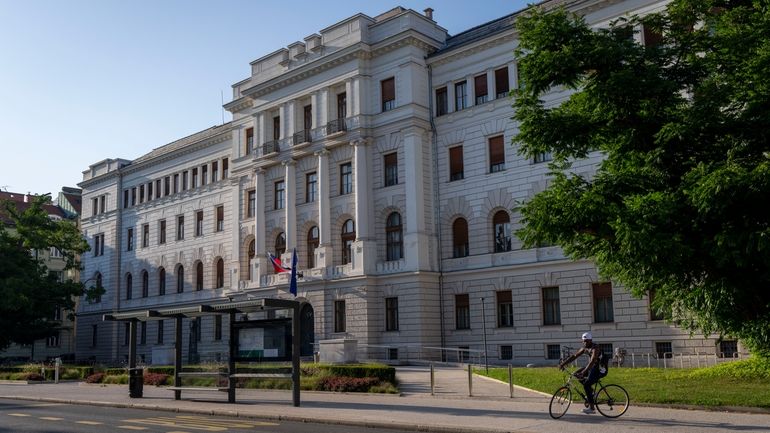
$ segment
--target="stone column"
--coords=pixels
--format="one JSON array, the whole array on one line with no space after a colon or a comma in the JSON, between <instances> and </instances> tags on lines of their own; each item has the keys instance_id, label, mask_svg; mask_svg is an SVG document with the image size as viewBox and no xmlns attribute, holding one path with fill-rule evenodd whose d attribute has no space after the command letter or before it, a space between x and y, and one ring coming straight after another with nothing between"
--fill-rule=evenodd
<instances>
[{"instance_id":1,"label":"stone column","mask_svg":"<svg viewBox=\"0 0 770 433\"><path fill-rule=\"evenodd\" d=\"M354 270L368 273L374 270L376 259L376 244L373 229L374 223L371 190L370 170L368 166L369 158L369 148L367 139L359 139L351 142L354 147L353 175L354 183L355 211L356 240L353 246L353 266Z\"/></svg>"},{"instance_id":2,"label":"stone column","mask_svg":"<svg viewBox=\"0 0 770 433\"><path fill-rule=\"evenodd\" d=\"M315 257L316 267L322 267L331 266L333 258L332 250L330 211L330 203L329 172L328 163L329 151L324 149L314 153L318 157L317 180L318 213L319 233L319 246L316 250Z\"/></svg>"},{"instance_id":3,"label":"stone column","mask_svg":"<svg viewBox=\"0 0 770 433\"><path fill-rule=\"evenodd\" d=\"M488 100L491 101L496 99L497 90L495 80L494 69L488 69L486 73L487 84Z\"/></svg>"},{"instance_id":4,"label":"stone column","mask_svg":"<svg viewBox=\"0 0 770 433\"><path fill-rule=\"evenodd\" d=\"M284 199L285 223L286 249L284 256L288 256L288 260L284 259L284 263L291 263L291 256L293 249L297 247L296 208L296 192L295 161L290 159L283 162L285 170L285 195Z\"/></svg>"},{"instance_id":5,"label":"stone column","mask_svg":"<svg viewBox=\"0 0 770 433\"><path fill-rule=\"evenodd\" d=\"M455 96L455 89L453 81L446 84L447 90L447 98L448 100L447 113L450 113L455 111L455 103L456 105Z\"/></svg>"},{"instance_id":6,"label":"stone column","mask_svg":"<svg viewBox=\"0 0 770 433\"><path fill-rule=\"evenodd\" d=\"M354 107L353 100L355 97L354 92L353 83L352 79L345 80L346 96L346 113L347 117L353 117Z\"/></svg>"},{"instance_id":7,"label":"stone column","mask_svg":"<svg viewBox=\"0 0 770 433\"><path fill-rule=\"evenodd\" d=\"M256 134L255 138L256 142L255 146L261 148L266 141L266 136L267 138L266 131L267 131L266 126L266 119L267 117L265 112L259 112L257 115L257 127L255 132Z\"/></svg>"},{"instance_id":8,"label":"stone column","mask_svg":"<svg viewBox=\"0 0 770 433\"><path fill-rule=\"evenodd\" d=\"M238 290L240 279L246 279L249 274L244 268L241 276L240 260L242 249L240 233L241 229L239 221L239 217L241 209L240 202L240 197L244 194L241 185L240 178L231 178L229 182L232 193L231 202L230 220L225 222L225 229L230 230L231 242L230 279L230 290Z\"/></svg>"},{"instance_id":9,"label":"stone column","mask_svg":"<svg viewBox=\"0 0 770 433\"><path fill-rule=\"evenodd\" d=\"M265 232L264 228L265 224L265 171L261 168L257 168L254 173L255 199L254 233L255 239L255 256L252 266L252 281L256 282L259 287L262 276L268 274L267 259L265 245Z\"/></svg>"},{"instance_id":10,"label":"stone column","mask_svg":"<svg viewBox=\"0 0 770 433\"><path fill-rule=\"evenodd\" d=\"M319 91L311 92L311 129L316 129L319 125L319 113L321 110L319 106L319 102L320 98Z\"/></svg>"},{"instance_id":11,"label":"stone column","mask_svg":"<svg viewBox=\"0 0 770 433\"><path fill-rule=\"evenodd\" d=\"M431 197L426 197L425 186L427 181L426 177L430 175L424 168L424 162L423 147L428 146L426 130L418 127L411 127L404 130L404 136L403 143L405 167L405 190L407 203L403 243L407 270L429 270L430 239L426 232L426 225L425 220L427 207L425 201Z\"/></svg>"},{"instance_id":12,"label":"stone column","mask_svg":"<svg viewBox=\"0 0 770 433\"><path fill-rule=\"evenodd\" d=\"M472 74L466 78L466 93L467 101L466 106L469 107L476 105L475 102L475 78Z\"/></svg>"},{"instance_id":13,"label":"stone column","mask_svg":"<svg viewBox=\"0 0 770 433\"><path fill-rule=\"evenodd\" d=\"M314 107L315 112L314 116L317 120L317 127L325 127L329 120L330 116L330 101L329 97L330 93L329 88L324 88L318 91L318 108Z\"/></svg>"}]
</instances>

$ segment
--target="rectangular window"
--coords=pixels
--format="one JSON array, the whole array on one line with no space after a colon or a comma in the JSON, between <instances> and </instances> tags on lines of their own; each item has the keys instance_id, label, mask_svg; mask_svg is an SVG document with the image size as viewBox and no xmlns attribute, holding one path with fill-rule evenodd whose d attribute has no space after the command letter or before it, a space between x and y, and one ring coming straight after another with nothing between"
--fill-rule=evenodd
<instances>
[{"instance_id":1,"label":"rectangular window","mask_svg":"<svg viewBox=\"0 0 770 433\"><path fill-rule=\"evenodd\" d=\"M146 344L146 337L147 331L146 327L147 323L146 321L142 321L141 323L140 321L140 339L139 344L144 345Z\"/></svg>"},{"instance_id":2,"label":"rectangular window","mask_svg":"<svg viewBox=\"0 0 770 433\"><path fill-rule=\"evenodd\" d=\"M503 360L512 360L513 358L513 353L512 346L510 345L501 345L500 348L500 359Z\"/></svg>"},{"instance_id":3,"label":"rectangular window","mask_svg":"<svg viewBox=\"0 0 770 433\"><path fill-rule=\"evenodd\" d=\"M721 340L719 347L719 358L736 358L738 355L738 349L737 340Z\"/></svg>"},{"instance_id":4,"label":"rectangular window","mask_svg":"<svg viewBox=\"0 0 770 433\"><path fill-rule=\"evenodd\" d=\"M467 81L463 81L455 84L455 111L459 111L467 107Z\"/></svg>"},{"instance_id":5,"label":"rectangular window","mask_svg":"<svg viewBox=\"0 0 770 433\"><path fill-rule=\"evenodd\" d=\"M159 227L158 240L159 244L165 244L166 242L166 220L164 219L159 221Z\"/></svg>"},{"instance_id":6,"label":"rectangular window","mask_svg":"<svg viewBox=\"0 0 770 433\"><path fill-rule=\"evenodd\" d=\"M553 160L551 152L541 152L543 153L539 153L534 156L534 163L541 163Z\"/></svg>"},{"instance_id":7,"label":"rectangular window","mask_svg":"<svg viewBox=\"0 0 770 433\"><path fill-rule=\"evenodd\" d=\"M173 175L173 193L175 194L179 192L179 188L180 184L179 183L180 179L180 175L177 173Z\"/></svg>"},{"instance_id":8,"label":"rectangular window","mask_svg":"<svg viewBox=\"0 0 770 433\"><path fill-rule=\"evenodd\" d=\"M186 191L188 188L188 173L190 173L186 170L182 172L182 191Z\"/></svg>"},{"instance_id":9,"label":"rectangular window","mask_svg":"<svg viewBox=\"0 0 770 433\"><path fill-rule=\"evenodd\" d=\"M152 181L147 183L147 195L148 201L152 200L153 196L153 183Z\"/></svg>"},{"instance_id":10,"label":"rectangular window","mask_svg":"<svg viewBox=\"0 0 770 433\"><path fill-rule=\"evenodd\" d=\"M222 340L222 317L221 315L217 315L215 316L214 317L214 341L218 341Z\"/></svg>"},{"instance_id":11,"label":"rectangular window","mask_svg":"<svg viewBox=\"0 0 770 433\"><path fill-rule=\"evenodd\" d=\"M394 77L381 81L382 103L382 110L383 112L391 110L395 108L396 97L395 90L395 78Z\"/></svg>"},{"instance_id":12,"label":"rectangular window","mask_svg":"<svg viewBox=\"0 0 770 433\"><path fill-rule=\"evenodd\" d=\"M398 166L397 153L391 153L384 156L384 183L386 187L398 184Z\"/></svg>"},{"instance_id":13,"label":"rectangular window","mask_svg":"<svg viewBox=\"0 0 770 433\"><path fill-rule=\"evenodd\" d=\"M664 316L663 312L657 309L653 306L655 297L655 289L651 289L648 295L649 299L650 321L657 321L664 320Z\"/></svg>"},{"instance_id":14,"label":"rectangular window","mask_svg":"<svg viewBox=\"0 0 770 433\"><path fill-rule=\"evenodd\" d=\"M446 86L436 90L436 117L444 115L448 113L448 95Z\"/></svg>"},{"instance_id":15,"label":"rectangular window","mask_svg":"<svg viewBox=\"0 0 770 433\"><path fill-rule=\"evenodd\" d=\"M550 360L557 360L561 359L561 349L560 345L547 345L546 352L546 358Z\"/></svg>"},{"instance_id":16,"label":"rectangular window","mask_svg":"<svg viewBox=\"0 0 770 433\"><path fill-rule=\"evenodd\" d=\"M131 188L131 206L135 206L136 204L136 195L137 191L136 187L132 187L134 188Z\"/></svg>"},{"instance_id":17,"label":"rectangular window","mask_svg":"<svg viewBox=\"0 0 770 433\"><path fill-rule=\"evenodd\" d=\"M658 358L672 358L673 353L672 352L672 342L655 342L655 350Z\"/></svg>"},{"instance_id":18,"label":"rectangular window","mask_svg":"<svg viewBox=\"0 0 770 433\"><path fill-rule=\"evenodd\" d=\"M344 92L337 95L337 119L343 120L347 117L346 112L347 114L347 104L346 93Z\"/></svg>"},{"instance_id":19,"label":"rectangular window","mask_svg":"<svg viewBox=\"0 0 770 433\"><path fill-rule=\"evenodd\" d=\"M145 248L149 247L149 237L150 235L149 224L143 224L142 229L142 247Z\"/></svg>"},{"instance_id":20,"label":"rectangular window","mask_svg":"<svg viewBox=\"0 0 770 433\"><path fill-rule=\"evenodd\" d=\"M340 166L340 194L343 195L352 193L353 178L352 169L352 163L345 163Z\"/></svg>"},{"instance_id":21,"label":"rectangular window","mask_svg":"<svg viewBox=\"0 0 770 433\"><path fill-rule=\"evenodd\" d=\"M274 197L274 209L283 209L285 206L285 183L286 182L282 181L275 182Z\"/></svg>"},{"instance_id":22,"label":"rectangular window","mask_svg":"<svg viewBox=\"0 0 770 433\"><path fill-rule=\"evenodd\" d=\"M249 155L253 152L254 148L254 128L248 128L247 127L246 132L245 155Z\"/></svg>"},{"instance_id":23,"label":"rectangular window","mask_svg":"<svg viewBox=\"0 0 770 433\"><path fill-rule=\"evenodd\" d=\"M164 194L162 195L166 196L170 195L171 188L170 187L171 182L171 178L170 176L166 176L164 179Z\"/></svg>"},{"instance_id":24,"label":"rectangular window","mask_svg":"<svg viewBox=\"0 0 770 433\"><path fill-rule=\"evenodd\" d=\"M229 162L227 158L223 158L225 159L222 159L222 179L227 179L229 175Z\"/></svg>"},{"instance_id":25,"label":"rectangular window","mask_svg":"<svg viewBox=\"0 0 770 433\"><path fill-rule=\"evenodd\" d=\"M162 190L161 187L161 180L159 179L155 181L155 198L157 199L161 197Z\"/></svg>"},{"instance_id":26,"label":"rectangular window","mask_svg":"<svg viewBox=\"0 0 770 433\"><path fill-rule=\"evenodd\" d=\"M46 347L59 347L59 335L57 332L57 334L47 337L46 342Z\"/></svg>"},{"instance_id":27,"label":"rectangular window","mask_svg":"<svg viewBox=\"0 0 770 433\"><path fill-rule=\"evenodd\" d=\"M198 168L193 168L192 171L191 188L197 188L198 186Z\"/></svg>"},{"instance_id":28,"label":"rectangular window","mask_svg":"<svg viewBox=\"0 0 770 433\"><path fill-rule=\"evenodd\" d=\"M613 355L613 344L611 343L600 343L602 344L597 344L598 347L607 358L608 359L612 359Z\"/></svg>"},{"instance_id":29,"label":"rectangular window","mask_svg":"<svg viewBox=\"0 0 770 433\"><path fill-rule=\"evenodd\" d=\"M462 180L464 177L463 146L456 146L449 149L449 161L450 181Z\"/></svg>"},{"instance_id":30,"label":"rectangular window","mask_svg":"<svg viewBox=\"0 0 770 433\"><path fill-rule=\"evenodd\" d=\"M208 165L204 165L202 166L201 167L201 184L202 186L207 184L208 182Z\"/></svg>"},{"instance_id":31,"label":"rectangular window","mask_svg":"<svg viewBox=\"0 0 770 433\"><path fill-rule=\"evenodd\" d=\"M399 329L398 322L398 297L389 297L385 299L385 305L386 309L385 313L386 323L386 331L396 331Z\"/></svg>"},{"instance_id":32,"label":"rectangular window","mask_svg":"<svg viewBox=\"0 0 770 433\"><path fill-rule=\"evenodd\" d=\"M177 233L176 240L183 240L184 238L185 233L184 226L184 216L180 214L177 218Z\"/></svg>"},{"instance_id":33,"label":"rectangular window","mask_svg":"<svg viewBox=\"0 0 770 433\"><path fill-rule=\"evenodd\" d=\"M495 70L495 86L496 98L503 98L508 96L510 90L509 88L508 67L503 67L503 68Z\"/></svg>"},{"instance_id":34,"label":"rectangular window","mask_svg":"<svg viewBox=\"0 0 770 433\"><path fill-rule=\"evenodd\" d=\"M659 45L662 41L662 34L656 30L648 26L644 25L642 27L642 36L643 40L642 41L644 46L650 47Z\"/></svg>"},{"instance_id":35,"label":"rectangular window","mask_svg":"<svg viewBox=\"0 0 770 433\"><path fill-rule=\"evenodd\" d=\"M469 296L468 294L460 294L455 296L455 309L456 329L459 330L466 329L470 329L470 319Z\"/></svg>"},{"instance_id":36,"label":"rectangular window","mask_svg":"<svg viewBox=\"0 0 770 433\"><path fill-rule=\"evenodd\" d=\"M504 140L503 136L489 138L489 140L490 173L500 172L505 170L505 161L504 144Z\"/></svg>"},{"instance_id":37,"label":"rectangular window","mask_svg":"<svg viewBox=\"0 0 770 433\"><path fill-rule=\"evenodd\" d=\"M92 216L96 216L98 213L98 198L93 198L92 201Z\"/></svg>"},{"instance_id":38,"label":"rectangular window","mask_svg":"<svg viewBox=\"0 0 770 433\"><path fill-rule=\"evenodd\" d=\"M559 287L542 287L543 305L543 325L560 325L560 312Z\"/></svg>"},{"instance_id":39,"label":"rectangular window","mask_svg":"<svg viewBox=\"0 0 770 433\"><path fill-rule=\"evenodd\" d=\"M133 228L128 228L127 231L127 251L132 251L134 248L134 233Z\"/></svg>"},{"instance_id":40,"label":"rectangular window","mask_svg":"<svg viewBox=\"0 0 770 433\"><path fill-rule=\"evenodd\" d=\"M103 195L99 197L100 207L100 213L105 213L106 211L106 197L107 196Z\"/></svg>"},{"instance_id":41,"label":"rectangular window","mask_svg":"<svg viewBox=\"0 0 770 433\"><path fill-rule=\"evenodd\" d=\"M164 321L160 319L157 323L157 337L156 341L158 345L160 345L164 344Z\"/></svg>"},{"instance_id":42,"label":"rectangular window","mask_svg":"<svg viewBox=\"0 0 770 433\"><path fill-rule=\"evenodd\" d=\"M197 210L196 215L195 236L202 236L203 234L203 211L198 211Z\"/></svg>"},{"instance_id":43,"label":"rectangular window","mask_svg":"<svg viewBox=\"0 0 770 433\"><path fill-rule=\"evenodd\" d=\"M129 206L129 191L127 188L125 191L124 189L123 200L123 208L128 208Z\"/></svg>"},{"instance_id":44,"label":"rectangular window","mask_svg":"<svg viewBox=\"0 0 770 433\"><path fill-rule=\"evenodd\" d=\"M335 300L334 303L334 332L337 333L346 332L346 321L345 300Z\"/></svg>"},{"instance_id":45,"label":"rectangular window","mask_svg":"<svg viewBox=\"0 0 770 433\"><path fill-rule=\"evenodd\" d=\"M140 204L144 202L145 192L144 185L140 185L139 188L139 202Z\"/></svg>"},{"instance_id":46,"label":"rectangular window","mask_svg":"<svg viewBox=\"0 0 770 433\"><path fill-rule=\"evenodd\" d=\"M603 283L592 283L594 311L594 322L599 323L614 322L612 291L612 286L610 282Z\"/></svg>"},{"instance_id":47,"label":"rectangular window","mask_svg":"<svg viewBox=\"0 0 770 433\"><path fill-rule=\"evenodd\" d=\"M314 171L310 173L306 174L306 202L308 203L316 201L317 197L317 175Z\"/></svg>"},{"instance_id":48,"label":"rectangular window","mask_svg":"<svg viewBox=\"0 0 770 433\"><path fill-rule=\"evenodd\" d=\"M507 327L513 327L513 313L512 294L511 290L505 290L496 292L497 309L498 317L498 327L502 328Z\"/></svg>"},{"instance_id":49,"label":"rectangular window","mask_svg":"<svg viewBox=\"0 0 770 433\"><path fill-rule=\"evenodd\" d=\"M220 232L224 231L224 206L217 206L216 209L216 232Z\"/></svg>"},{"instance_id":50,"label":"rectangular window","mask_svg":"<svg viewBox=\"0 0 770 433\"><path fill-rule=\"evenodd\" d=\"M211 174L212 180L211 178L212 183L218 181L219 171L219 166L218 161L214 161L211 163L212 169L212 176Z\"/></svg>"},{"instance_id":51,"label":"rectangular window","mask_svg":"<svg viewBox=\"0 0 770 433\"><path fill-rule=\"evenodd\" d=\"M255 190L249 190L251 191L247 191L247 217L252 219L255 215L256 194Z\"/></svg>"},{"instance_id":52,"label":"rectangular window","mask_svg":"<svg viewBox=\"0 0 770 433\"><path fill-rule=\"evenodd\" d=\"M94 256L102 256L104 253L104 235L105 234L101 233L100 234L96 234L94 237Z\"/></svg>"},{"instance_id":53,"label":"rectangular window","mask_svg":"<svg viewBox=\"0 0 770 433\"><path fill-rule=\"evenodd\" d=\"M488 91L487 78L486 74L485 74L474 77L475 104L477 105L482 104L488 101Z\"/></svg>"},{"instance_id":54,"label":"rectangular window","mask_svg":"<svg viewBox=\"0 0 770 433\"><path fill-rule=\"evenodd\" d=\"M281 126L280 120L280 116L277 116L273 118L273 139L275 140L279 140L281 135L280 133L281 129L280 124Z\"/></svg>"}]
</instances>

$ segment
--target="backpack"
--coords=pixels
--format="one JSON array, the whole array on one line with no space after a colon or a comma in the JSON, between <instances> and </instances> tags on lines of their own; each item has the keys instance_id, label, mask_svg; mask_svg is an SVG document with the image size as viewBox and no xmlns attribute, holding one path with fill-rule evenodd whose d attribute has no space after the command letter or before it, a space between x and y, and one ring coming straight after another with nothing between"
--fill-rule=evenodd
<instances>
[{"instance_id":1,"label":"backpack","mask_svg":"<svg viewBox=\"0 0 770 433\"><path fill-rule=\"evenodd\" d=\"M604 351L597 347L596 350L599 350L599 370L602 375L606 375L608 371L609 365L609 360L610 358Z\"/></svg>"}]
</instances>

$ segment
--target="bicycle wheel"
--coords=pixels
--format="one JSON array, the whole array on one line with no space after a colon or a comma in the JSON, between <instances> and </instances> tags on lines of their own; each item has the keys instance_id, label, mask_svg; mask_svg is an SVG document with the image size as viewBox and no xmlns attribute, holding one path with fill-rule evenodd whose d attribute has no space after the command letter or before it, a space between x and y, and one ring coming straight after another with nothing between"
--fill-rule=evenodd
<instances>
[{"instance_id":1,"label":"bicycle wheel","mask_svg":"<svg viewBox=\"0 0 770 433\"><path fill-rule=\"evenodd\" d=\"M572 395L570 387L563 386L554 393L549 406L549 413L552 418L557 419L563 416L567 412L572 400Z\"/></svg>"},{"instance_id":2,"label":"bicycle wheel","mask_svg":"<svg viewBox=\"0 0 770 433\"><path fill-rule=\"evenodd\" d=\"M597 393L595 399L595 404L598 411L604 416L610 418L616 418L622 415L627 411L629 404L629 396L625 389L617 385L605 385Z\"/></svg>"}]
</instances>

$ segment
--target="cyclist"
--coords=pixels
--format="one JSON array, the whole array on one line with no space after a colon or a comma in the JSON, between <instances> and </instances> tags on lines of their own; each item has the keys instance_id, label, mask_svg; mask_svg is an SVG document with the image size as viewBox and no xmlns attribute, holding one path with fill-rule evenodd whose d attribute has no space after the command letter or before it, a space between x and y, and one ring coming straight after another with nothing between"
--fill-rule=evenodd
<instances>
[{"instance_id":1,"label":"cyclist","mask_svg":"<svg viewBox=\"0 0 770 433\"><path fill-rule=\"evenodd\" d=\"M601 360L605 356L599 346L592 341L592 333L586 332L581 336L583 345L576 353L570 356L559 363L559 368L562 369L568 364L584 354L589 355L589 362L585 367L577 371L575 375L583 384L587 400L589 407L582 409L582 413L591 414L595 413L595 405L592 387L599 379L607 375L607 369L605 364Z\"/></svg>"}]
</instances>

